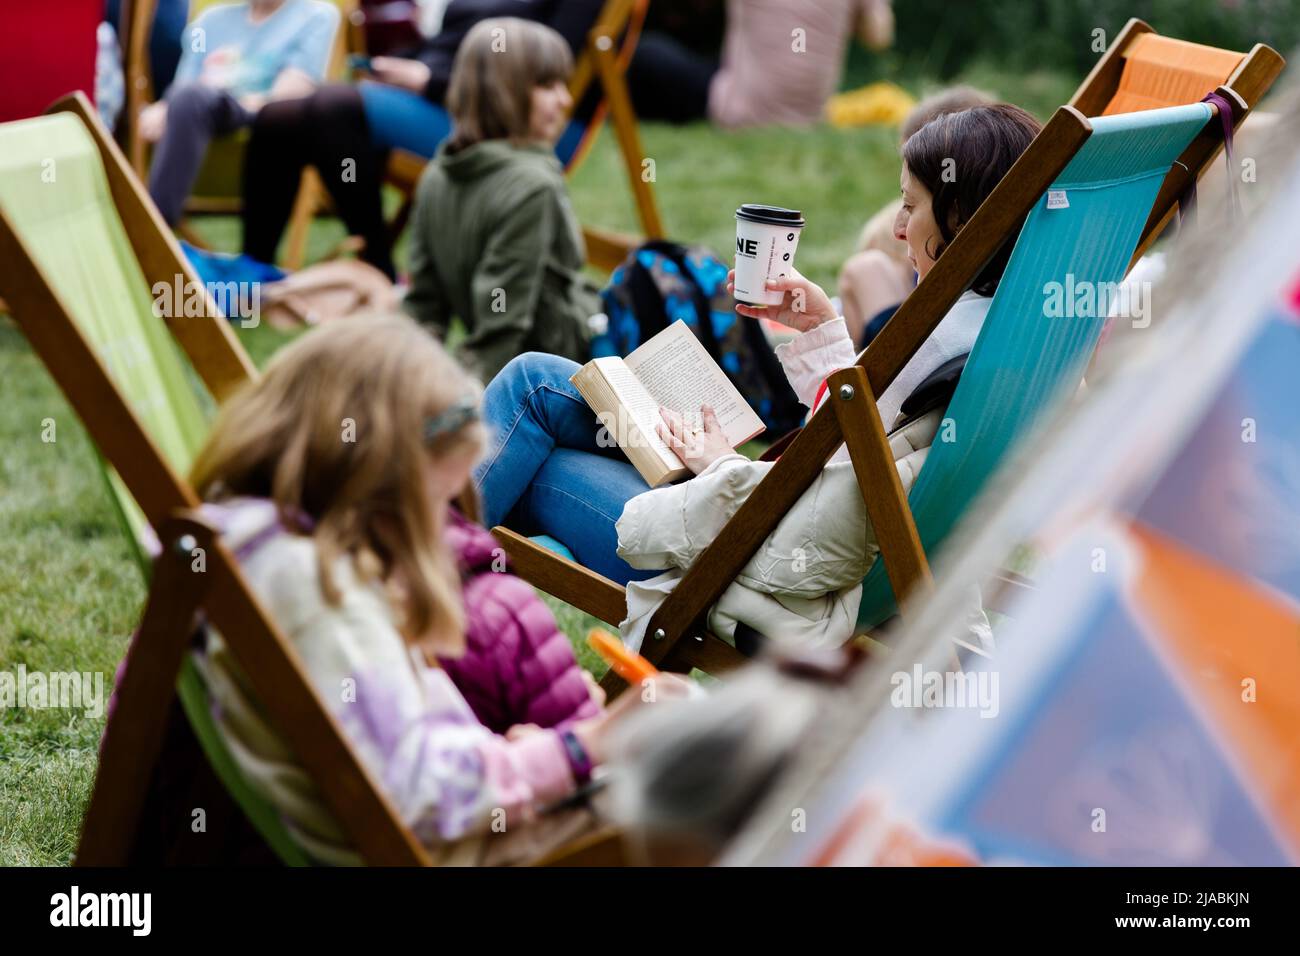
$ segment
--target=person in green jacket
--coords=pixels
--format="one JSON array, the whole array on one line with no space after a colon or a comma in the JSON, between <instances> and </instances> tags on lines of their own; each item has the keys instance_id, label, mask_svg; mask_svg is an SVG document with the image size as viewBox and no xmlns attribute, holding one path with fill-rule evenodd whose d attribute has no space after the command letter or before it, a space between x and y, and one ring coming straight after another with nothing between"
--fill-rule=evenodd
<instances>
[{"instance_id":1,"label":"person in green jacket","mask_svg":"<svg viewBox=\"0 0 1300 956\"><path fill-rule=\"evenodd\" d=\"M458 351L460 359L486 382L512 358L527 351L549 352L584 363L590 356L588 343L603 308L596 290L582 275L586 251L553 147L566 126L571 100L566 84L573 67L571 51L560 35L546 26L514 17L480 21L467 35L456 56L447 96L454 131L422 175L414 204L410 252L410 289L405 299L405 310L445 338L452 316L461 320L467 334Z\"/></svg>"}]
</instances>

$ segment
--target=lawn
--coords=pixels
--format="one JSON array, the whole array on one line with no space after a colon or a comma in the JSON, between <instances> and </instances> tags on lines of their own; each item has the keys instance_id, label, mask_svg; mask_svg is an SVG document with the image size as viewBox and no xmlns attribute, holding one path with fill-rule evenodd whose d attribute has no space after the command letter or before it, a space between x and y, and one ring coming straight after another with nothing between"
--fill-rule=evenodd
<instances>
[{"instance_id":1,"label":"lawn","mask_svg":"<svg viewBox=\"0 0 1300 956\"><path fill-rule=\"evenodd\" d=\"M75 416L14 325L0 317L0 624L0 671L101 672L107 688L143 605L144 587L94 461L95 452ZM893 129L719 132L703 125L678 128L647 124L641 129L647 156L654 160L657 196L670 237L707 245L726 256L734 238L734 208L746 201L802 208L809 224L800 244L799 266L809 277L833 289L836 273L869 213L897 192L898 160ZM94 771L96 750L104 721L69 711L14 708L0 711L0 864L59 865L71 860ZM634 231L634 213L613 139L605 132L572 182L573 201L583 223ZM1010 77L988 68L971 70L963 79L1017 102L1043 118L1071 94L1076 79L1052 73ZM239 333L259 365L289 337L263 327ZM219 249L236 249L239 225L232 219L211 219L199 227ZM311 253L318 257L342 236L337 223L322 221L313 228ZM553 602L563 628L576 642L590 621L573 609ZM54 420L55 441L42 440L47 418ZM580 647L583 663L593 667L589 652Z\"/></svg>"}]
</instances>

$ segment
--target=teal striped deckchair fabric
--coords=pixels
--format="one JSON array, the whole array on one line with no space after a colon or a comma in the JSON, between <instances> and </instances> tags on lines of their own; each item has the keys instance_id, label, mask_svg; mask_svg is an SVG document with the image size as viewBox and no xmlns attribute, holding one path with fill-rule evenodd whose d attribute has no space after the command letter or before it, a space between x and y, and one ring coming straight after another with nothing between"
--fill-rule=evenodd
<instances>
[{"instance_id":1,"label":"teal striped deckchair fabric","mask_svg":"<svg viewBox=\"0 0 1300 956\"><path fill-rule=\"evenodd\" d=\"M1108 305L1097 297L1098 290L1113 291L1121 281L1169 168L1212 116L1209 105L1197 104L1091 119L1092 134L1027 217L936 439L908 498L924 549L932 555L1012 449L1031 429L1043 411L1077 386L1105 322ZM895 600L882 562L878 560L866 577L858 622L860 630L875 627L895 612Z\"/></svg>"},{"instance_id":2,"label":"teal striped deckchair fabric","mask_svg":"<svg viewBox=\"0 0 1300 956\"><path fill-rule=\"evenodd\" d=\"M178 473L186 474L205 437L213 404L161 318L153 314L154 299L114 205L96 144L79 119L68 112L0 125L0 207L79 328L98 353L119 391L126 397L159 450ZM250 788L230 756L210 716L208 696L196 668L186 654L177 689L193 729L218 776L264 838L287 864L310 862L285 829L272 807ZM123 518L147 579L156 542L142 512L115 473L102 461L113 501Z\"/></svg>"}]
</instances>

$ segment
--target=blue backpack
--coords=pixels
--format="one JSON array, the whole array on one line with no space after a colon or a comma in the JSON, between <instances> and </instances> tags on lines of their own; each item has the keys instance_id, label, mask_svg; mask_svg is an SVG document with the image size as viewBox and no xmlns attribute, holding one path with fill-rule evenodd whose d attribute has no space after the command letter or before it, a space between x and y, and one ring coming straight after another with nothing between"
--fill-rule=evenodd
<instances>
[{"instance_id":1,"label":"blue backpack","mask_svg":"<svg viewBox=\"0 0 1300 956\"><path fill-rule=\"evenodd\" d=\"M606 332L592 340L592 357L624 356L676 320L685 322L761 419L774 439L801 424L805 411L795 395L760 324L736 314L734 298L725 290L728 266L706 247L688 247L667 241L649 241L637 249L612 274L601 294L609 321Z\"/></svg>"}]
</instances>

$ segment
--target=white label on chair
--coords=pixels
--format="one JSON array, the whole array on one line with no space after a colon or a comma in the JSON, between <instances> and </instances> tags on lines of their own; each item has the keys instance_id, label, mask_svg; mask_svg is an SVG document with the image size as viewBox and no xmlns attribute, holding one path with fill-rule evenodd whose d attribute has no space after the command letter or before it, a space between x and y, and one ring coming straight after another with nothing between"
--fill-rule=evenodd
<instances>
[{"instance_id":1,"label":"white label on chair","mask_svg":"<svg viewBox=\"0 0 1300 956\"><path fill-rule=\"evenodd\" d=\"M1049 189L1047 192L1047 198L1046 209L1061 209L1069 207L1069 201L1065 190L1053 190Z\"/></svg>"}]
</instances>

